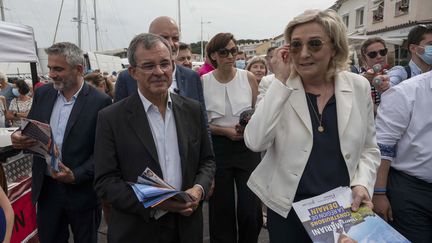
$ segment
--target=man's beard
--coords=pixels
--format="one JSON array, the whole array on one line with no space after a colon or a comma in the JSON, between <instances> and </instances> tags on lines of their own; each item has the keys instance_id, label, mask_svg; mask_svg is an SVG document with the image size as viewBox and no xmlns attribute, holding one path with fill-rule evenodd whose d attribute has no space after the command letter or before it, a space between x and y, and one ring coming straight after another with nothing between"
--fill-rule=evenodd
<instances>
[{"instance_id":1,"label":"man's beard","mask_svg":"<svg viewBox=\"0 0 432 243\"><path fill-rule=\"evenodd\" d=\"M55 89L61 92L63 92L68 90L77 82L72 79L67 81L61 80L57 80L59 81L53 80L54 88Z\"/></svg>"}]
</instances>

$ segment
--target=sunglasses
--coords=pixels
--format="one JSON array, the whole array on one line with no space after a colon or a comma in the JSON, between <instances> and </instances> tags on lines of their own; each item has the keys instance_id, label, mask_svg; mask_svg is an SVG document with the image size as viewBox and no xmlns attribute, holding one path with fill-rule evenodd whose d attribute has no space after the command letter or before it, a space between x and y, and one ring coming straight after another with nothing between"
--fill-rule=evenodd
<instances>
[{"instance_id":1,"label":"sunglasses","mask_svg":"<svg viewBox=\"0 0 432 243\"><path fill-rule=\"evenodd\" d=\"M366 53L367 56L372 59L377 57L378 53L379 53L381 57L383 57L387 55L388 51L388 50L389 49L386 48L382 49L378 51L373 51Z\"/></svg>"},{"instance_id":2,"label":"sunglasses","mask_svg":"<svg viewBox=\"0 0 432 243\"><path fill-rule=\"evenodd\" d=\"M230 49L225 48L219 49L217 52L220 57L224 58L228 57L231 52L232 57L233 56L235 56L238 52L238 51L237 47L234 47Z\"/></svg>"},{"instance_id":3,"label":"sunglasses","mask_svg":"<svg viewBox=\"0 0 432 243\"><path fill-rule=\"evenodd\" d=\"M319 39L312 39L308 41L307 40L306 45L309 51L313 52L317 52L321 50L325 42ZM297 40L293 40L290 44L290 52L295 54L301 52L302 49L304 44L303 42Z\"/></svg>"}]
</instances>

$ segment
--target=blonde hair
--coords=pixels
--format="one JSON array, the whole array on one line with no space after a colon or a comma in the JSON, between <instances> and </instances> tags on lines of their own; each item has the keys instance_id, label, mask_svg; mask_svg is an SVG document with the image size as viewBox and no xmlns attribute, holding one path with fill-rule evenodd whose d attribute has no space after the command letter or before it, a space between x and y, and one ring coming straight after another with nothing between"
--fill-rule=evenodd
<instances>
[{"instance_id":1,"label":"blonde hair","mask_svg":"<svg viewBox=\"0 0 432 243\"><path fill-rule=\"evenodd\" d=\"M267 62L264 57L256 56L252 58L253 59L248 60L248 65L247 63L246 69L247 71L251 71L250 70L252 66L253 65L257 63L261 63L265 66L266 72L265 70L265 75L267 75L268 71L268 67Z\"/></svg>"},{"instance_id":2,"label":"blonde hair","mask_svg":"<svg viewBox=\"0 0 432 243\"><path fill-rule=\"evenodd\" d=\"M349 51L348 42L345 25L339 15L333 10L306 10L305 12L296 17L288 23L284 32L284 36L286 43L290 43L294 29L300 25L313 22L320 24L331 40L335 54L330 61L326 77L326 81L332 81L337 73L346 69L347 71L349 59ZM291 75L296 76L298 74L294 67L292 70Z\"/></svg>"}]
</instances>

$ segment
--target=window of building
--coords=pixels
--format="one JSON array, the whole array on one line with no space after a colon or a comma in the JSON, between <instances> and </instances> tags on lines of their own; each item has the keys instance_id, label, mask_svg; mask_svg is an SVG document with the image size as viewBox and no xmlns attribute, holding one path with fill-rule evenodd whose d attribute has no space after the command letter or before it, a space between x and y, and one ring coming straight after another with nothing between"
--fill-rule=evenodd
<instances>
[{"instance_id":1,"label":"window of building","mask_svg":"<svg viewBox=\"0 0 432 243\"><path fill-rule=\"evenodd\" d=\"M348 29L349 25L349 14L345 14L347 15L343 15L342 18L342 19Z\"/></svg>"},{"instance_id":2,"label":"window of building","mask_svg":"<svg viewBox=\"0 0 432 243\"><path fill-rule=\"evenodd\" d=\"M398 16L408 14L409 10L409 0L400 0L395 3L395 16Z\"/></svg>"},{"instance_id":3,"label":"window of building","mask_svg":"<svg viewBox=\"0 0 432 243\"><path fill-rule=\"evenodd\" d=\"M371 22L375 23L383 21L384 15L384 0L376 0L372 3L374 4L372 10L373 17L373 21Z\"/></svg>"},{"instance_id":4,"label":"window of building","mask_svg":"<svg viewBox=\"0 0 432 243\"><path fill-rule=\"evenodd\" d=\"M356 28L361 27L364 25L364 8L361 8L356 10Z\"/></svg>"}]
</instances>

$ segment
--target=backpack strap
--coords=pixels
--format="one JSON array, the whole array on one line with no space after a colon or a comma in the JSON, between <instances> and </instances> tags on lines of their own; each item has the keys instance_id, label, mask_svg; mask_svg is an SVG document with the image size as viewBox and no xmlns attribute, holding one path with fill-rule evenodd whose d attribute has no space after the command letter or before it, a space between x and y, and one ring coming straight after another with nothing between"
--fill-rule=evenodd
<instances>
[{"instance_id":1,"label":"backpack strap","mask_svg":"<svg viewBox=\"0 0 432 243\"><path fill-rule=\"evenodd\" d=\"M404 68L407 74L407 78L408 80L411 76L411 69L409 65L405 66L404 67Z\"/></svg>"}]
</instances>

